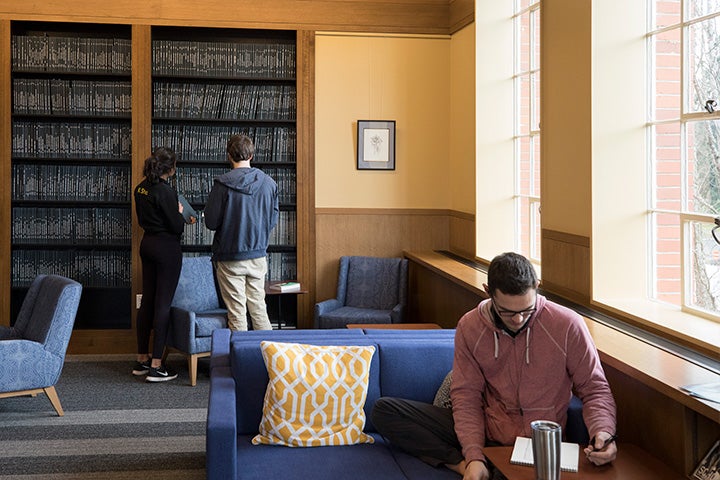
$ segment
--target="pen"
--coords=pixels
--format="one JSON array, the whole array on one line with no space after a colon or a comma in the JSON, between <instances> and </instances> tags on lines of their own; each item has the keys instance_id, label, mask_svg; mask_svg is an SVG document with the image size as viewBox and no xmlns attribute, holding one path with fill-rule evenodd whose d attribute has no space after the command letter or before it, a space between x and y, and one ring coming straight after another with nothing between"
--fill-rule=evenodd
<instances>
[{"instance_id":1,"label":"pen","mask_svg":"<svg viewBox=\"0 0 720 480\"><path fill-rule=\"evenodd\" d=\"M609 445L616 441L617 437L617 434L613 434L609 439L605 440L604 444L603 445L600 449L596 449L594 446L595 442L595 437L594 435L590 441L590 445L589 446L593 449L592 452L596 452L605 450Z\"/></svg>"}]
</instances>

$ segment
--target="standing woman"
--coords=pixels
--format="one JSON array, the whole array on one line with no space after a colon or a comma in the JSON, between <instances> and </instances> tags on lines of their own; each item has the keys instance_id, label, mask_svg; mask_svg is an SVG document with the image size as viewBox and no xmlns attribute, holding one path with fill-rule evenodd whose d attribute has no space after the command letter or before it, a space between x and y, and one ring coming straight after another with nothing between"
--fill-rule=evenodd
<instances>
[{"instance_id":1,"label":"standing woman","mask_svg":"<svg viewBox=\"0 0 720 480\"><path fill-rule=\"evenodd\" d=\"M137 335L138 349L137 362L132 373L136 375L146 375L146 382L160 382L175 379L178 375L161 363L167 336L170 318L170 307L178 282L182 264L182 253L180 243L180 237L185 224L182 214L183 208L179 202L177 194L168 181L176 172L176 156L173 150L161 146L145 161L143 173L145 178L134 190L135 205L139 223L144 232L140 247L140 254L142 266L142 301L137 317ZM152 328L154 331L154 338L151 352L149 352L149 341Z\"/></svg>"}]
</instances>

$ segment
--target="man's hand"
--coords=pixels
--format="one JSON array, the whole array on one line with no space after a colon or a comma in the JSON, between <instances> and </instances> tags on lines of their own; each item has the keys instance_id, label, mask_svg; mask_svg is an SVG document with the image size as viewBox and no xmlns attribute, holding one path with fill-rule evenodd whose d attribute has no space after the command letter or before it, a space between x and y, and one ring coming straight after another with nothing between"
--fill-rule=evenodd
<instances>
[{"instance_id":1,"label":"man's hand","mask_svg":"<svg viewBox=\"0 0 720 480\"><path fill-rule=\"evenodd\" d=\"M615 435L612 435L606 432L598 432L591 440L590 444L584 451L589 461L595 465L602 465L611 462L616 459L617 451L617 447L615 441Z\"/></svg>"},{"instance_id":2,"label":"man's hand","mask_svg":"<svg viewBox=\"0 0 720 480\"><path fill-rule=\"evenodd\" d=\"M484 462L476 460L477 461L473 461L466 465L465 472L463 476L463 480L489 480L489 472Z\"/></svg>"}]
</instances>

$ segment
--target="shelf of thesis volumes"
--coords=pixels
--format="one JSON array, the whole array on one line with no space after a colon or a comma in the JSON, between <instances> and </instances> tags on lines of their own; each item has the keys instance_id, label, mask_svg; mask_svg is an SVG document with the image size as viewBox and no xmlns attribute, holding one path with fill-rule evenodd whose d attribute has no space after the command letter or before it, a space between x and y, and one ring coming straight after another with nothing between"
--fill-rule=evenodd
<instances>
[{"instance_id":1,"label":"shelf of thesis volumes","mask_svg":"<svg viewBox=\"0 0 720 480\"><path fill-rule=\"evenodd\" d=\"M179 163L174 185L201 215L215 177L227 172L226 149L228 137L242 132L253 139L255 150L252 166L261 169L277 182L279 191L280 217L272 236L268 253L269 271L267 280L296 279L296 129L295 32L277 31L160 27L154 27L152 45L153 69L153 110L152 139L153 147L168 146L177 152ZM200 221L187 227L183 236L184 251L195 254L208 254L214 234Z\"/></svg>"},{"instance_id":2,"label":"shelf of thesis volumes","mask_svg":"<svg viewBox=\"0 0 720 480\"><path fill-rule=\"evenodd\" d=\"M27 22L13 22L11 27L12 103L12 141L11 300L11 310L14 318L29 285L38 274L53 273L73 278L83 285L84 291L75 324L76 328L130 328L130 231L131 99L130 28L126 26Z\"/></svg>"}]
</instances>

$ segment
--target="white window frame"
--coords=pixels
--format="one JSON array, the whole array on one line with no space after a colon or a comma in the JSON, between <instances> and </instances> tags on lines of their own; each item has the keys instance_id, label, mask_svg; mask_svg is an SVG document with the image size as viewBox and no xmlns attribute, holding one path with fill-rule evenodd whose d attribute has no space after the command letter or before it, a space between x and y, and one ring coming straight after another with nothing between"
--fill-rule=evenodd
<instances>
[{"instance_id":1,"label":"white window frame","mask_svg":"<svg viewBox=\"0 0 720 480\"><path fill-rule=\"evenodd\" d=\"M648 63L647 61L648 105L653 105L656 97L655 82L655 56L653 50L653 38L665 32L680 29L680 46L681 58L680 87L681 97L679 118L670 120L652 121L652 108L647 111L648 119L647 126L649 179L648 214L648 233L650 258L648 263L650 284L648 290L654 299L658 298L657 279L656 275L658 254L655 236L655 224L656 214L677 215L680 231L680 309L684 312L715 321L720 321L720 315L694 306L689 303L691 298L692 262L690 226L692 222L714 224L714 215L693 212L686 210L689 203L687 187L687 126L691 121L720 119L720 113L716 112L711 116L702 112L688 112L690 104L687 92L687 78L689 55L686 39L690 26L720 16L720 12L702 16L687 21L687 0L680 0L680 23L654 29L655 12L653 0L648 0L648 25L646 37ZM682 181L680 187L681 210L677 211L656 208L657 185L655 172L656 162L656 138L653 134L653 128L658 125L679 123L680 149L680 170Z\"/></svg>"},{"instance_id":2,"label":"white window frame","mask_svg":"<svg viewBox=\"0 0 720 480\"><path fill-rule=\"evenodd\" d=\"M538 214L541 210L541 196L521 193L521 139L527 139L530 158L530 192L539 192L539 185L536 185L534 172L537 167L537 160L535 150L536 139L541 139L539 120L539 112L534 112L541 107L535 104L534 99L540 97L536 95L536 83L532 79L537 78L539 86L540 64L540 59L536 58L536 54L539 50L534 43L536 38L535 23L532 19L533 14L541 14L541 1L529 0L530 4L522 8L518 8L520 1L516 0L513 17L514 39L513 87L514 91L514 181L515 227L515 251L522 251L522 233L527 228L529 239L529 252L525 252L531 261L539 266L541 262L541 250L539 228L540 219ZM530 42L528 56L530 68L526 71L519 71L520 59L520 17L526 14L530 14L529 31ZM521 98L522 93L521 82L522 78L527 78L529 86L528 129L528 134L522 136L519 131L519 119L521 112ZM523 213L527 214L528 224L522 226ZM527 200L527 212L522 212L523 200ZM533 128L536 118L538 119L537 128Z\"/></svg>"}]
</instances>

